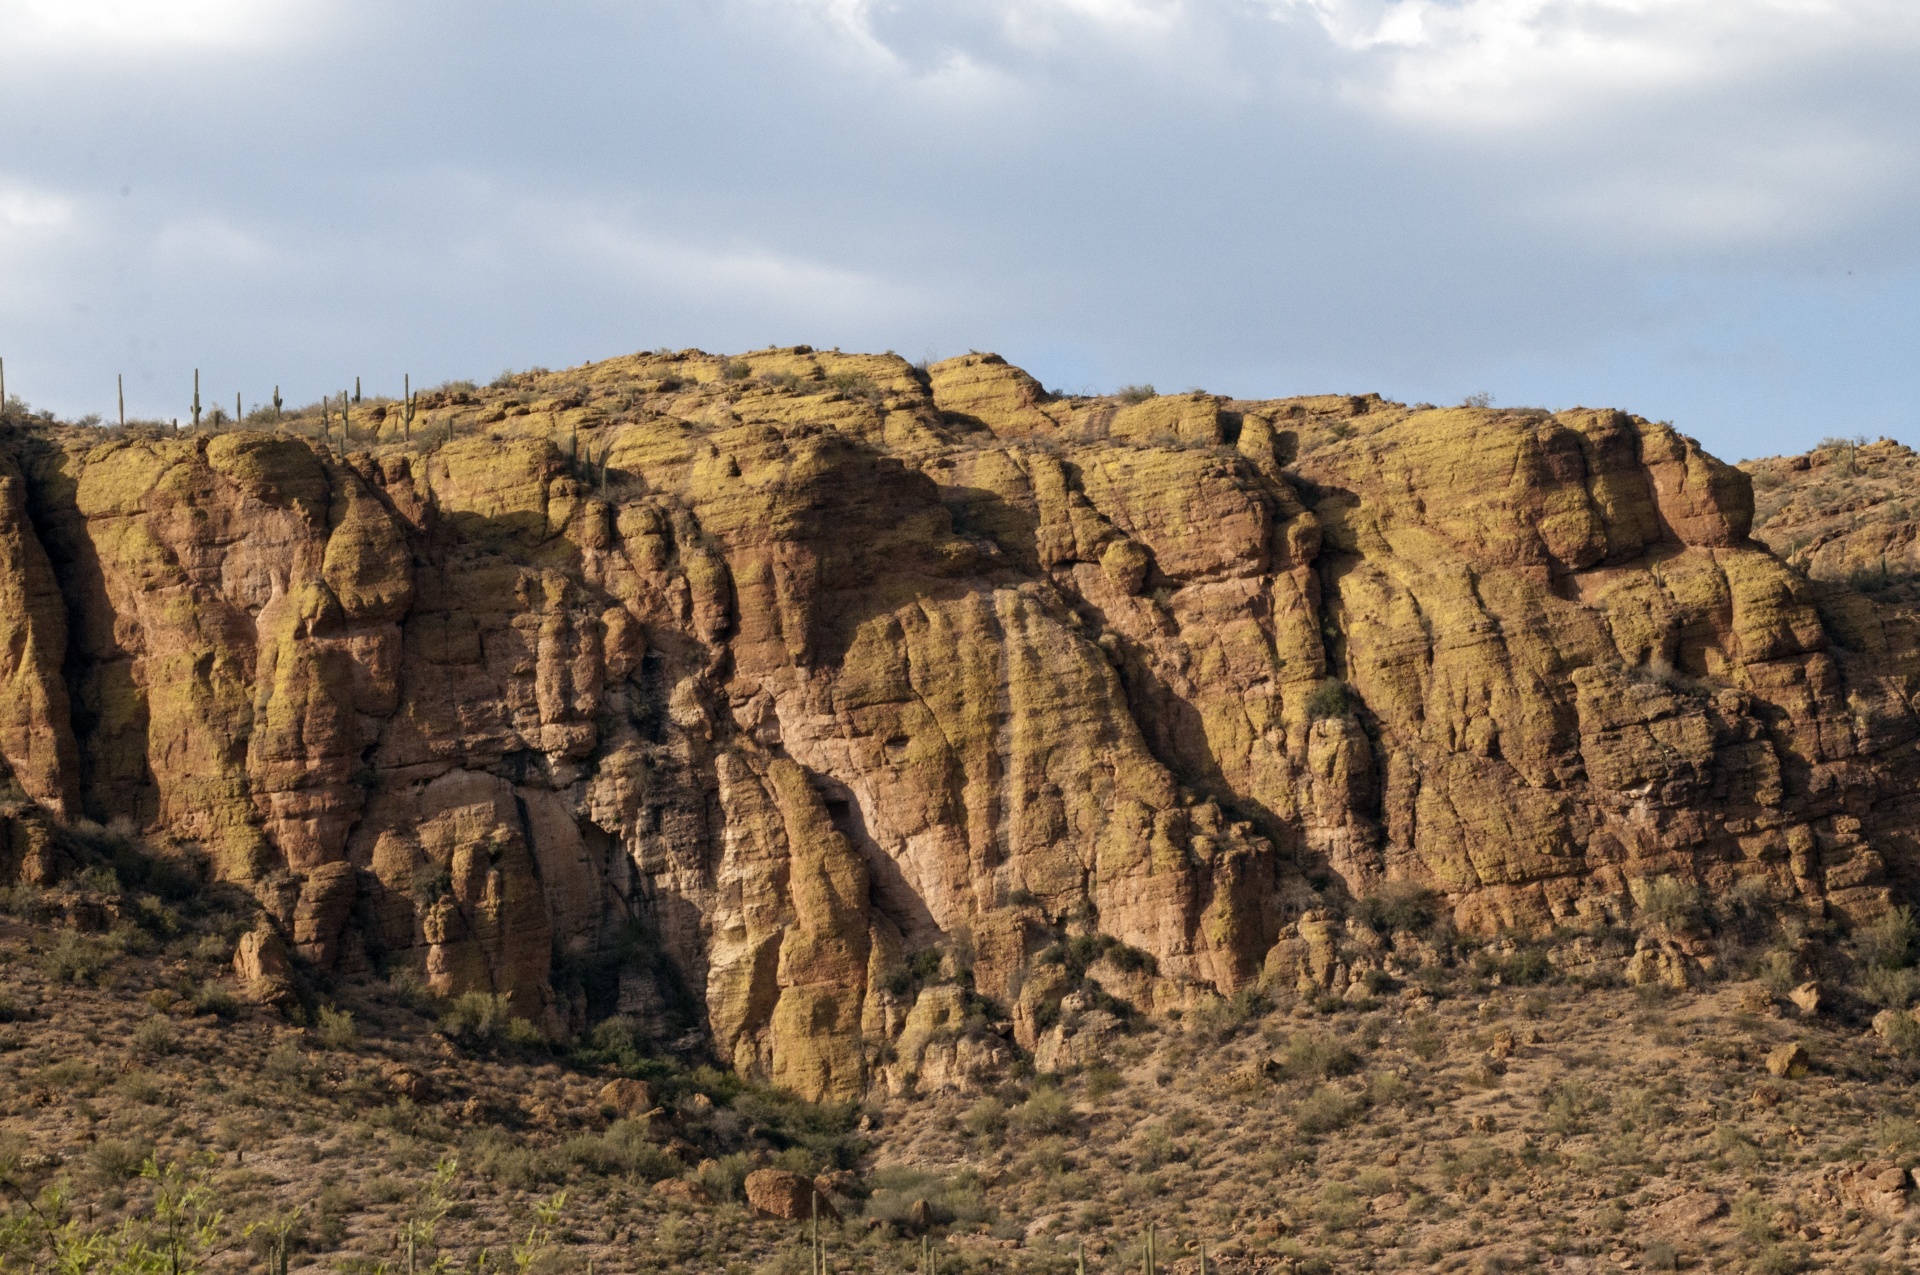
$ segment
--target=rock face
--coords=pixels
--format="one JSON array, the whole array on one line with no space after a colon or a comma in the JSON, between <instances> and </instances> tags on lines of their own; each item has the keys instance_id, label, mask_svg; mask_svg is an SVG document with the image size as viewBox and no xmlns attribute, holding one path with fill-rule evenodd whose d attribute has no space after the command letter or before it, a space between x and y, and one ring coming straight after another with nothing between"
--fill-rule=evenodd
<instances>
[{"instance_id":1,"label":"rock face","mask_svg":"<svg viewBox=\"0 0 1920 1275\"><path fill-rule=\"evenodd\" d=\"M814 1097L854 1098L876 1081L960 1086L1016 1040L1066 1056L1097 1043L1100 1011L1062 1006L1079 985L1039 957L1072 936L1102 938L1099 985L1151 1012L1272 978L1342 991L1361 932L1342 929L1341 900L1409 882L1435 890L1460 926L1482 932L1636 913L1659 877L1856 919L1879 912L1920 861L1914 622L1862 594L1807 578L1754 539L1751 481L1667 427L1612 411L1413 410L1375 397L1063 399L990 354L932 365L795 348L730 359L664 353L424 394L417 417L356 408L352 439L299 415L268 431L182 435L34 426L0 439L0 741L15 805L202 846L223 876L252 888L300 958L349 972L408 970L441 994L487 992L557 1034L617 1012L658 1037L699 1031L723 1061ZM1646 953L1647 978L1686 981L1696 957L1671 942ZM24 839L9 870L48 873Z\"/></svg>"}]
</instances>

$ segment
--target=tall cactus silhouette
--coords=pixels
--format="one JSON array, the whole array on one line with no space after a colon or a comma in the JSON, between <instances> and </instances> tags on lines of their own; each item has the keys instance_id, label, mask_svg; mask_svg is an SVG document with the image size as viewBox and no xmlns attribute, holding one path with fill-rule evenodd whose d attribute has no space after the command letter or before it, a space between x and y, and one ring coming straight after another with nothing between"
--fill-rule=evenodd
<instances>
[{"instance_id":1,"label":"tall cactus silhouette","mask_svg":"<svg viewBox=\"0 0 1920 1275\"><path fill-rule=\"evenodd\" d=\"M201 423L201 415L202 411L200 395L199 369L195 368L193 382L192 421L193 428L198 429Z\"/></svg>"}]
</instances>

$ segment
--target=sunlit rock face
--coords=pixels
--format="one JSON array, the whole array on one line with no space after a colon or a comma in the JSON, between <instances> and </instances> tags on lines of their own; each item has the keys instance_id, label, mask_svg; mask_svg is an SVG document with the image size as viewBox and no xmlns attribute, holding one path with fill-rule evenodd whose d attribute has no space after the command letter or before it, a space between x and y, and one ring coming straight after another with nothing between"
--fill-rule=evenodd
<instances>
[{"instance_id":1,"label":"sunlit rock face","mask_svg":"<svg viewBox=\"0 0 1920 1275\"><path fill-rule=\"evenodd\" d=\"M220 874L252 888L305 960L352 973L406 971L442 995L484 990L558 1034L614 1012L703 1039L723 1061L814 1097L854 1097L917 1066L954 1083L1001 1048L966 1028L981 1013L1033 1049L1071 990L1046 950L1075 933L1113 939L1106 982L1148 1011L1274 979L1328 983L1342 963L1336 915L1346 901L1407 880L1435 890L1463 929L1487 932L1632 913L1647 882L1669 875L1795 907L1869 916L1916 865L1914 627L1900 612L1804 576L1751 537L1751 481L1669 428L1615 412L1410 408L1375 398L1057 397L991 354L931 365L798 348L731 359L661 353L421 395L417 411L363 403L342 440L338 410L222 434L19 427L0 447L0 743L20 805L202 847Z\"/></svg>"}]
</instances>

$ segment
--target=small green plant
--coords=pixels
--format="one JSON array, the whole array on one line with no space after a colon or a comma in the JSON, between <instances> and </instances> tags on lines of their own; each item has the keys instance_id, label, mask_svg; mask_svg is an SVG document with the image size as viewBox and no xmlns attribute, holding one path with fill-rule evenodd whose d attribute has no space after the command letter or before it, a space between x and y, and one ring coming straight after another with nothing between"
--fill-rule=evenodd
<instances>
[{"instance_id":1,"label":"small green plant","mask_svg":"<svg viewBox=\"0 0 1920 1275\"><path fill-rule=\"evenodd\" d=\"M328 1005L319 1008L316 1035L322 1044L331 1049L345 1049L357 1043L359 1035L352 1013Z\"/></svg>"},{"instance_id":2,"label":"small green plant","mask_svg":"<svg viewBox=\"0 0 1920 1275\"><path fill-rule=\"evenodd\" d=\"M1158 397L1158 392L1153 385L1145 383L1122 386L1115 396L1124 404L1130 406L1139 404Z\"/></svg>"},{"instance_id":3,"label":"small green plant","mask_svg":"<svg viewBox=\"0 0 1920 1275\"><path fill-rule=\"evenodd\" d=\"M1340 679L1329 677L1318 684L1308 697L1306 708L1309 719L1315 721L1349 716L1351 711L1348 698L1348 687Z\"/></svg>"},{"instance_id":4,"label":"small green plant","mask_svg":"<svg viewBox=\"0 0 1920 1275\"><path fill-rule=\"evenodd\" d=\"M743 380L751 376L751 368L745 360L723 360L721 367L721 374L724 381L731 382Z\"/></svg>"},{"instance_id":5,"label":"small green plant","mask_svg":"<svg viewBox=\"0 0 1920 1275\"><path fill-rule=\"evenodd\" d=\"M171 1054L179 1045L179 1035L172 1022L164 1016L157 1015L147 1019L138 1025L130 1035L129 1042L135 1053L149 1057L155 1057Z\"/></svg>"},{"instance_id":6,"label":"small green plant","mask_svg":"<svg viewBox=\"0 0 1920 1275\"><path fill-rule=\"evenodd\" d=\"M1913 964L1917 945L1920 941L1920 924L1916 924L1911 908L1902 906L1893 909L1858 931L1857 943L1862 959L1874 968L1890 970L1905 969Z\"/></svg>"},{"instance_id":7,"label":"small green plant","mask_svg":"<svg viewBox=\"0 0 1920 1275\"><path fill-rule=\"evenodd\" d=\"M1676 931L1688 928L1699 920L1702 912L1702 900L1697 887L1669 875L1663 875L1644 883L1639 900L1642 915L1647 921Z\"/></svg>"}]
</instances>

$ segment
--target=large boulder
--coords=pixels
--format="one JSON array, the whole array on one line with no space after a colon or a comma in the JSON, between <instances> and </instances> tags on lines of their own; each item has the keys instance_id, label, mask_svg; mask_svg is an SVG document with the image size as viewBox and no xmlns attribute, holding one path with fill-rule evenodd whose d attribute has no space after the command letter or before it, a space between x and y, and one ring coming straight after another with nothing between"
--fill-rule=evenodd
<instances>
[{"instance_id":1,"label":"large boulder","mask_svg":"<svg viewBox=\"0 0 1920 1275\"><path fill-rule=\"evenodd\" d=\"M799 1174L773 1169L762 1169L749 1174L744 1184L749 1208L756 1216L786 1220L805 1220L817 1215L824 1219L838 1220L839 1215L826 1195L819 1190L814 1181Z\"/></svg>"}]
</instances>

